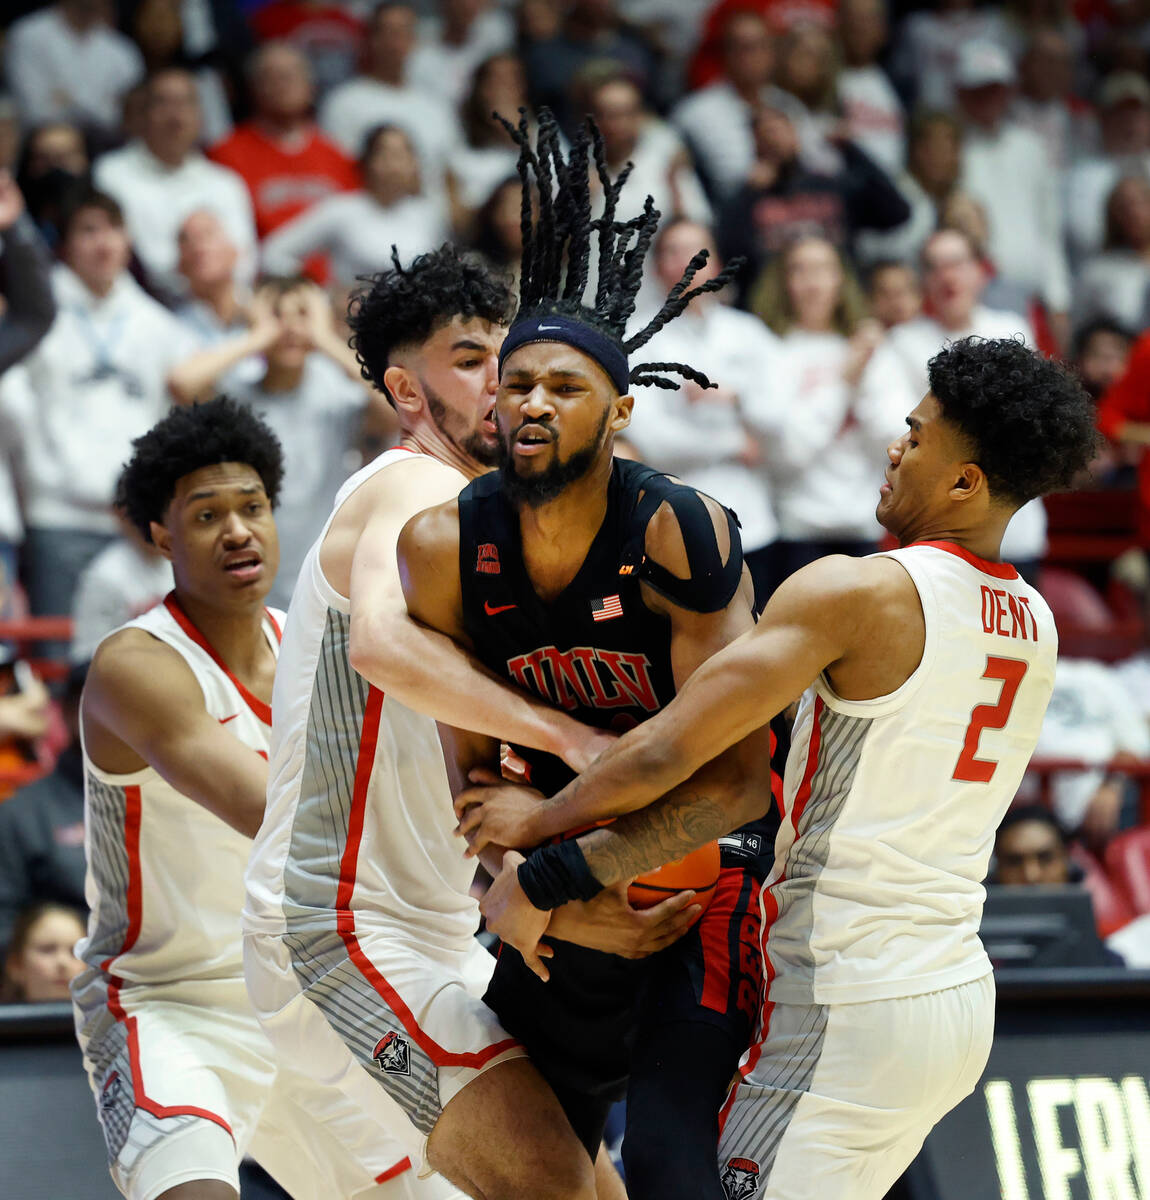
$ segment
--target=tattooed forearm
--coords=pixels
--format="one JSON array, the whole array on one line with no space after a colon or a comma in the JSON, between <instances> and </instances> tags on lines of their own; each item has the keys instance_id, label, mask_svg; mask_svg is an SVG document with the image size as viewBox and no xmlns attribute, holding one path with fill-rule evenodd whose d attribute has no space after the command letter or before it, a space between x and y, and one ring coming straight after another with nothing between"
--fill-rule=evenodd
<instances>
[{"instance_id":1,"label":"tattooed forearm","mask_svg":"<svg viewBox=\"0 0 1150 1200\"><path fill-rule=\"evenodd\" d=\"M622 816L609 827L585 834L578 840L588 866L597 880L605 886L632 878L678 858L734 829L742 820L732 812L729 798L705 794L695 786L684 785L648 807Z\"/></svg>"}]
</instances>

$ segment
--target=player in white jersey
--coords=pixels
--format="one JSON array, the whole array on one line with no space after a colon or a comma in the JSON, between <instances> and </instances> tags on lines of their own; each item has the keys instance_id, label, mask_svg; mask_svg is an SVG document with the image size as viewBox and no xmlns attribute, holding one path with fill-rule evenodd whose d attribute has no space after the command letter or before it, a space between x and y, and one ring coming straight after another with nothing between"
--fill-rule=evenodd
<instances>
[{"instance_id":1,"label":"player in white jersey","mask_svg":"<svg viewBox=\"0 0 1150 1200\"><path fill-rule=\"evenodd\" d=\"M412 1159L425 1161L474 1196L585 1199L596 1195L591 1165L549 1087L482 1001L494 962L474 939L479 909L468 893L474 870L453 838L452 786L434 721L544 748L581 767L612 739L499 682L449 640L408 622L396 558L398 533L415 513L452 498L494 458L497 360L510 304L509 290L479 265L446 247L379 276L351 311L355 345L366 374L393 399L403 431L402 442L344 484L325 529L305 560L292 601L276 682L268 808L248 869L244 962L250 993L270 1038L302 1069L342 1087L404 1140ZM686 926L685 896L639 915L615 896L599 913L606 926L567 926L571 938L613 952L655 949Z\"/></svg>"},{"instance_id":2,"label":"player in white jersey","mask_svg":"<svg viewBox=\"0 0 1150 1200\"><path fill-rule=\"evenodd\" d=\"M829 556L797 573L776 592L756 629L703 664L665 710L627 735L554 800L540 804L506 787L466 794L457 801L474 844L534 845L554 831L624 813L613 825L523 858L511 851L483 906L494 931L531 955L546 924L546 908L565 897L555 879L608 884L672 858L726 830L721 790L693 772L802 695L786 776L775 868L763 891L765 973L770 982L758 1040L740 1067L741 1080L725 1106L719 1165L729 1200L864 1200L881 1197L911 1161L934 1123L974 1088L989 1054L995 1009L991 967L977 935L993 836L1033 751L1053 683L1057 644L1054 624L1043 599L997 556L1011 513L1035 496L1066 487L1090 459L1095 444L1092 405L1074 377L1011 340L957 341L930 361L930 391L907 419L909 430L892 445L876 514L901 547L863 560Z\"/></svg>"},{"instance_id":3,"label":"player in white jersey","mask_svg":"<svg viewBox=\"0 0 1150 1200\"><path fill-rule=\"evenodd\" d=\"M77 949L87 968L72 986L77 1030L106 1141L112 1178L128 1200L236 1200L240 1159L249 1152L299 1200L376 1196L389 1200L456 1195L442 1180L416 1185L404 1151L342 1093L309 1080L273 1052L245 994L239 921L245 863L263 810L271 716L269 702L283 617L263 606L279 560L272 509L282 476L282 452L272 432L250 411L220 400L173 412L138 441L122 480L121 499L129 518L173 564L175 589L162 604L106 637L95 653L80 711L85 768L88 934Z\"/></svg>"}]
</instances>

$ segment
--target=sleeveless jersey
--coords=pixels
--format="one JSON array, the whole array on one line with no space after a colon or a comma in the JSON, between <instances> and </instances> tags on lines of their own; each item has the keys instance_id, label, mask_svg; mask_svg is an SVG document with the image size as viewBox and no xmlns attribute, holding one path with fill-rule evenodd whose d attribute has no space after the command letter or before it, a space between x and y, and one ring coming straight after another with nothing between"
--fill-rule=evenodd
<instances>
[{"instance_id":1,"label":"sleeveless jersey","mask_svg":"<svg viewBox=\"0 0 1150 1200\"><path fill-rule=\"evenodd\" d=\"M623 733L667 705L676 693L671 658L671 625L669 619L648 609L641 596L642 582L656 587L643 553L647 523L664 499L691 489L640 463L616 458L609 484L606 515L575 578L549 605L540 600L528 576L521 552L518 515L501 490L499 472L474 480L460 495L460 567L464 626L481 661L501 677L563 709L586 724ZM575 775L560 759L528 747L513 747L530 767L529 782L548 796L560 791ZM725 865L742 865L770 845L766 825L756 821L721 843ZM742 557L736 530L732 528L733 551Z\"/></svg>"},{"instance_id":2,"label":"sleeveless jersey","mask_svg":"<svg viewBox=\"0 0 1150 1200\"><path fill-rule=\"evenodd\" d=\"M920 665L899 690L867 701L844 701L822 677L802 698L786 768L783 812L770 886L763 891L765 951L773 1001L802 1004L849 1003L915 995L974 981L992 970L978 935L986 875L996 829L1012 800L1035 747L1054 681L1058 634L1045 600L1007 564L987 562L950 543L919 543L890 553L915 583L925 620L925 645Z\"/></svg>"},{"instance_id":3,"label":"sleeveless jersey","mask_svg":"<svg viewBox=\"0 0 1150 1200\"><path fill-rule=\"evenodd\" d=\"M456 823L436 722L409 709L369 684L349 663L350 603L324 577L318 556L329 525L349 496L375 474L414 456L401 447L386 452L349 479L337 496L334 512L305 559L292 599L275 684L268 805L248 866L245 928L279 936L297 930L337 932L346 937L365 924L429 952L466 950L478 925L478 906L468 892L475 870L452 831Z\"/></svg>"},{"instance_id":4,"label":"sleeveless jersey","mask_svg":"<svg viewBox=\"0 0 1150 1200\"><path fill-rule=\"evenodd\" d=\"M101 771L85 753L86 898L91 910L87 935L77 952L91 970L111 977L117 985L174 983L194 980L243 979L239 914L243 903L243 875L252 842L192 799L178 792L150 766L123 776ZM267 758L272 711L232 674L171 594L159 605L121 627L142 629L179 653L202 687L205 709L240 742ZM270 645L278 651L283 614L267 609L264 629Z\"/></svg>"}]
</instances>

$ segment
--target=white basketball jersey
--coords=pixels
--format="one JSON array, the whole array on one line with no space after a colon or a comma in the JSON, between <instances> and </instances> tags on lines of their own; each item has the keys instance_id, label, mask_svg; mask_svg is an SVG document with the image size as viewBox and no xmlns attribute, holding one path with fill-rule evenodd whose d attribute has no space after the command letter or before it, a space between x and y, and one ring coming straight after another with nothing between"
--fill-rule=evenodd
<instances>
[{"instance_id":1,"label":"white basketball jersey","mask_svg":"<svg viewBox=\"0 0 1150 1200\"><path fill-rule=\"evenodd\" d=\"M463 858L463 843L451 833L456 823L436 722L392 700L357 673L349 663L350 605L323 576L319 551L331 519L304 561L289 611L274 690L271 764L267 810L248 865L245 929L278 935L298 930L329 930L349 939L360 926L377 929L430 951L468 949L478 922L477 902L468 895L475 864ZM410 458L412 451L391 449L348 480L337 497L335 512L359 486L383 469Z\"/></svg>"},{"instance_id":2,"label":"white basketball jersey","mask_svg":"<svg viewBox=\"0 0 1150 1200\"><path fill-rule=\"evenodd\" d=\"M987 870L997 826L1012 801L1033 751L1053 686L1058 645L1053 618L1043 599L1009 565L987 562L948 542L913 545L887 554L901 564L916 585L925 619L925 646L919 667L895 693L866 701L844 701L822 677L802 698L785 775L783 815L770 887L764 889L765 945L773 1001L808 1004L855 1002L914 995L975 980L992 969L978 936Z\"/></svg>"},{"instance_id":3,"label":"white basketball jersey","mask_svg":"<svg viewBox=\"0 0 1150 1200\"><path fill-rule=\"evenodd\" d=\"M124 776L101 771L85 753L85 829L87 858L86 897L91 910L87 935L77 950L88 966L126 984L154 984L201 979L242 979L240 913L243 901L243 874L252 842L195 801L174 790L151 766ZM179 652L203 690L205 707L236 739L267 758L272 712L232 674L171 594L162 603L120 628L140 628ZM267 610L264 628L270 645L278 651L283 614Z\"/></svg>"}]
</instances>

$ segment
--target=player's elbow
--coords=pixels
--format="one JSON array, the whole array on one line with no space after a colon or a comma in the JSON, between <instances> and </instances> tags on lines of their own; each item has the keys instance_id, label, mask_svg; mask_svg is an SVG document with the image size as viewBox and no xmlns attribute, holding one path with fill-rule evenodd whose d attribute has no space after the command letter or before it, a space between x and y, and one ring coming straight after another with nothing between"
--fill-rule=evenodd
<instances>
[{"instance_id":1,"label":"player's elbow","mask_svg":"<svg viewBox=\"0 0 1150 1200\"><path fill-rule=\"evenodd\" d=\"M394 693L403 691L411 681L413 664L410 656L406 651L407 641L405 635L406 616L376 613L362 616L353 615L350 628L348 648L349 663L356 672L380 689Z\"/></svg>"}]
</instances>

